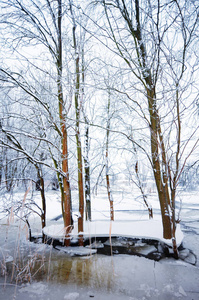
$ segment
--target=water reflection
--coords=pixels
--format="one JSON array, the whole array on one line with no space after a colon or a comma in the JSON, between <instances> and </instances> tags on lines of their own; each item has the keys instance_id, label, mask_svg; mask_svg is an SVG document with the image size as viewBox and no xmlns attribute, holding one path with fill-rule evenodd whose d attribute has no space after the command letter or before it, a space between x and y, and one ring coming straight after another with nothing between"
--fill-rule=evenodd
<instances>
[{"instance_id":1,"label":"water reflection","mask_svg":"<svg viewBox=\"0 0 199 300\"><path fill-rule=\"evenodd\" d=\"M72 257L64 253L58 251L47 245L37 245L33 243L29 243L24 237L23 231L19 233L19 229L15 227L4 226L0 225L0 237L1 235L0 244L0 272L3 280L4 276L3 267L6 271L6 277L8 282L15 282L17 278L18 283L26 282L30 280L43 281L48 281L54 283L67 284L82 286L86 286L98 288L104 288L108 291L113 288L114 278L113 260L110 256L106 256L98 254L92 256L78 257ZM7 257L12 257L10 261L6 260ZM19 236L23 238L19 241Z\"/></svg>"},{"instance_id":2,"label":"water reflection","mask_svg":"<svg viewBox=\"0 0 199 300\"><path fill-rule=\"evenodd\" d=\"M114 272L112 259L100 255L96 255L88 257L81 258L77 257L69 257L61 255L55 255L50 262L46 261L45 266L45 271L39 272L36 275L34 279L39 280L46 280L47 277L50 282L56 283L60 283L64 284L68 283L71 284L75 284L79 286L88 286L98 288L106 287L107 291L111 290L114 280Z\"/></svg>"}]
</instances>

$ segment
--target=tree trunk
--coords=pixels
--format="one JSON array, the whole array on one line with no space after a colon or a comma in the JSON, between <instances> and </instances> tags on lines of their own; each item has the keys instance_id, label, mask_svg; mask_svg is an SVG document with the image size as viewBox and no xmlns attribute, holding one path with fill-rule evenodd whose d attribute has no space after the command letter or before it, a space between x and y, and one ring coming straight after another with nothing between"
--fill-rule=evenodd
<instances>
[{"instance_id":1,"label":"tree trunk","mask_svg":"<svg viewBox=\"0 0 199 300\"><path fill-rule=\"evenodd\" d=\"M0 187L2 183L3 169L3 158L0 158ZM2 152L4 151L2 150L1 150ZM2 154L1 153L1 155L2 155Z\"/></svg>"},{"instance_id":2,"label":"tree trunk","mask_svg":"<svg viewBox=\"0 0 199 300\"><path fill-rule=\"evenodd\" d=\"M71 201L70 184L69 180L68 157L68 144L67 137L66 122L64 112L63 90L62 87L62 35L61 31L62 11L62 1L58 0L58 39L57 62L57 68L58 76L57 81L58 93L59 113L60 121L62 136L61 145L62 143L62 170L64 174L63 177L63 185L62 202L64 222L66 233L65 245L67 246L70 244L70 240L69 233L71 229L72 224L71 223Z\"/></svg>"},{"instance_id":3,"label":"tree trunk","mask_svg":"<svg viewBox=\"0 0 199 300\"><path fill-rule=\"evenodd\" d=\"M86 208L86 220L92 221L91 220L91 201L90 184L90 168L88 155L89 149L89 141L88 143L89 137L89 127L87 123L86 125L85 142L85 156L84 160L85 170L85 190Z\"/></svg>"},{"instance_id":4,"label":"tree trunk","mask_svg":"<svg viewBox=\"0 0 199 300\"><path fill-rule=\"evenodd\" d=\"M41 167L36 166L37 170L38 177L40 182L40 191L42 202L41 216L41 220L42 230L46 225L46 206L45 191L44 180L41 169L39 168ZM42 237L42 241L44 244L45 240L45 236L43 232Z\"/></svg>"},{"instance_id":5,"label":"tree trunk","mask_svg":"<svg viewBox=\"0 0 199 300\"><path fill-rule=\"evenodd\" d=\"M84 199L83 178L83 172L82 151L82 147L81 145L79 119L80 115L79 100L80 78L79 73L79 57L77 57L76 60L76 86L75 99L76 119L76 134L77 152L77 156L78 176L78 180L79 200L79 207L78 228L78 232L83 232L84 209ZM83 236L81 233L79 236L79 245L83 247Z\"/></svg>"},{"instance_id":6,"label":"tree trunk","mask_svg":"<svg viewBox=\"0 0 199 300\"><path fill-rule=\"evenodd\" d=\"M152 206L151 208L147 201L147 196L144 192L140 178L139 174L138 165L138 160L135 165L135 171L138 181L138 186L141 192L143 199L144 203L146 206L148 210L149 215L149 219L152 219L153 217L153 211Z\"/></svg>"},{"instance_id":7,"label":"tree trunk","mask_svg":"<svg viewBox=\"0 0 199 300\"><path fill-rule=\"evenodd\" d=\"M79 130L77 134L76 133L77 146L77 150L78 168L78 180L79 198L79 208L78 227L78 233L83 232L84 211L84 199L83 180L83 169L82 158L81 143L79 135ZM83 246L83 235L81 234L79 234L79 245L82 246Z\"/></svg>"},{"instance_id":8,"label":"tree trunk","mask_svg":"<svg viewBox=\"0 0 199 300\"><path fill-rule=\"evenodd\" d=\"M171 197L172 207L172 226L173 224L172 233L172 240L174 256L175 258L179 258L178 247L177 248L176 233L176 224L175 207L175 189L176 188L172 189Z\"/></svg>"},{"instance_id":9,"label":"tree trunk","mask_svg":"<svg viewBox=\"0 0 199 300\"><path fill-rule=\"evenodd\" d=\"M109 161L108 163L109 157L109 143L110 125L110 93L108 96L108 105L107 107L108 119L106 133L106 150L105 148L106 154L106 183L108 196L110 207L110 217L111 221L114 221L114 212L113 203L113 199L110 186L109 169Z\"/></svg>"},{"instance_id":10,"label":"tree trunk","mask_svg":"<svg viewBox=\"0 0 199 300\"><path fill-rule=\"evenodd\" d=\"M81 233L83 232L84 210L84 199L83 178L83 169L82 150L80 134L80 105L79 101L80 93L80 76L79 53L77 48L76 33L76 26L75 19L73 13L72 3L70 1L70 10L73 22L73 44L75 52L75 76L76 74L75 83L75 100L76 122L76 133L77 155L78 177L79 202L79 212L78 223L79 241L79 245L83 247L83 236Z\"/></svg>"},{"instance_id":11,"label":"tree trunk","mask_svg":"<svg viewBox=\"0 0 199 300\"><path fill-rule=\"evenodd\" d=\"M162 178L163 176L160 165L159 154L158 130L159 126L160 127L158 115L156 107L156 101L154 88L151 87L150 89L147 89L147 93L149 109L151 130L151 150L153 169L154 176L157 190L159 199L162 219L163 229L163 237L166 239L171 239L172 237L172 226L169 209L170 200L169 195L168 189L168 185L162 182ZM146 81L148 86L152 86L150 76L146 79Z\"/></svg>"},{"instance_id":12,"label":"tree trunk","mask_svg":"<svg viewBox=\"0 0 199 300\"><path fill-rule=\"evenodd\" d=\"M86 126L85 135L85 151L84 160L85 180L85 191L86 207L85 212L86 216L86 220L92 221L91 220L91 199L90 180L90 172L89 153L89 122L85 114L84 113L85 128ZM82 85L81 89L82 97L84 97L84 93L85 75L85 70L84 51L84 47L82 47L82 68L81 72L82 78ZM82 109L83 111L83 106Z\"/></svg>"},{"instance_id":13,"label":"tree trunk","mask_svg":"<svg viewBox=\"0 0 199 300\"><path fill-rule=\"evenodd\" d=\"M157 189L160 205L162 219L163 229L163 237L166 239L172 239L172 222L170 216L169 208L170 202L170 198L168 190L168 185L167 183L168 179L165 175L168 167L166 160L165 150L163 138L161 134L160 120L157 109L155 87L152 77L151 69L148 68L147 61L147 54L145 45L143 41L142 32L142 28L140 22L140 11L139 0L135 0L136 21L137 25L136 31L132 31L132 33L137 40L138 44L138 52L140 56L139 61L142 74L144 80L146 84L145 88L147 96L148 104L148 109L150 117L150 124L151 146L151 151L153 172ZM163 168L162 170L159 155L161 155L163 164ZM158 153L160 149L161 153Z\"/></svg>"}]
</instances>

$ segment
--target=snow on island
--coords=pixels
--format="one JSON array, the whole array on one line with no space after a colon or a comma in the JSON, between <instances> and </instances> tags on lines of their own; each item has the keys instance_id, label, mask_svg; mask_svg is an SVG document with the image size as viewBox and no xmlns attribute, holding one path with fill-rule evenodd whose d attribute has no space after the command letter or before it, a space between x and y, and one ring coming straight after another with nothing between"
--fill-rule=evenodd
<instances>
[{"instance_id":1,"label":"snow on island","mask_svg":"<svg viewBox=\"0 0 199 300\"><path fill-rule=\"evenodd\" d=\"M163 242L169 246L172 246L172 240L168 240L163 238L163 233L162 222L158 220L145 220L133 221L125 220L111 221L102 220L98 221L84 221L84 232L80 233L83 234L84 238L107 237L115 237L138 238L153 239ZM48 226L43 229L43 233L48 237L54 239L64 239L65 235L65 229L63 225L54 225ZM177 244L179 247L182 242L183 238L183 234L180 228L180 224L177 224L176 235ZM76 221L74 227L70 234L71 238L78 238L78 226Z\"/></svg>"}]
</instances>

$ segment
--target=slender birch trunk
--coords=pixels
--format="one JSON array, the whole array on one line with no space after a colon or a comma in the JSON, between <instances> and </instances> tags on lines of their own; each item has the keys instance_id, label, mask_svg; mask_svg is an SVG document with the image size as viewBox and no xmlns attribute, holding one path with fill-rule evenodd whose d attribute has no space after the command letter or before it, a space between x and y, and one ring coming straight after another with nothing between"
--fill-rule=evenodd
<instances>
[{"instance_id":1,"label":"slender birch trunk","mask_svg":"<svg viewBox=\"0 0 199 300\"><path fill-rule=\"evenodd\" d=\"M79 52L77 47L76 34L76 24L73 13L72 4L70 1L70 10L73 22L73 45L75 52L75 100L76 122L76 135L77 155L78 177L79 202L79 212L78 223L79 241L79 245L83 247L83 236L82 232L83 232L84 210L84 199L83 178L83 167L82 150L80 132L80 99L79 101L80 95L80 61Z\"/></svg>"},{"instance_id":2,"label":"slender birch trunk","mask_svg":"<svg viewBox=\"0 0 199 300\"><path fill-rule=\"evenodd\" d=\"M110 217L111 221L114 221L114 214L113 199L110 184L109 167L109 143L110 125L110 93L108 96L108 104L107 108L108 118L106 132L106 147L105 151L106 151L105 155L106 159L106 182L108 198L110 206Z\"/></svg>"},{"instance_id":3,"label":"slender birch trunk","mask_svg":"<svg viewBox=\"0 0 199 300\"><path fill-rule=\"evenodd\" d=\"M41 168L40 166L35 165L36 169L37 169L37 173L40 183L40 191L42 202L41 216L41 220L42 230L46 225L46 206L45 189L44 180ZM45 240L45 236L43 232L42 237L42 241L44 244ZM29 224L27 220L26 219L27 224Z\"/></svg>"},{"instance_id":4,"label":"slender birch trunk","mask_svg":"<svg viewBox=\"0 0 199 300\"><path fill-rule=\"evenodd\" d=\"M85 140L85 155L84 160L85 178L85 190L86 208L85 212L86 214L86 220L92 221L91 220L91 200L90 183L90 167L88 154L89 150L89 126L86 122Z\"/></svg>"},{"instance_id":5,"label":"slender birch trunk","mask_svg":"<svg viewBox=\"0 0 199 300\"><path fill-rule=\"evenodd\" d=\"M148 210L149 215L149 219L152 219L153 217L153 210L152 208L147 201L147 196L144 191L142 185L139 174L138 165L138 160L135 165L135 172L137 177L138 183L138 185L137 185L141 192L143 199L144 203L146 206Z\"/></svg>"},{"instance_id":6,"label":"slender birch trunk","mask_svg":"<svg viewBox=\"0 0 199 300\"><path fill-rule=\"evenodd\" d=\"M92 221L91 220L91 198L90 179L90 171L89 152L89 122L86 115L85 114L82 106L83 115L84 113L85 129L85 146L84 161L84 165L85 177L84 175L85 197L86 205L85 210L86 220ZM82 67L81 71L82 79L82 85L81 90L82 96L84 99L84 94L85 74L85 70L84 51L84 47L82 47Z\"/></svg>"}]
</instances>

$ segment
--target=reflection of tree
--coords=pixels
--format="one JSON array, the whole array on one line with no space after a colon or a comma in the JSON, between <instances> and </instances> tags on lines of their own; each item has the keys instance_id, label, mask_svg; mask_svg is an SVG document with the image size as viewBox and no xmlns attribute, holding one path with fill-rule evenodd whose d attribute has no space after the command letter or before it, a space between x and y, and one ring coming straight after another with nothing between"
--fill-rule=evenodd
<instances>
[{"instance_id":1,"label":"reflection of tree","mask_svg":"<svg viewBox=\"0 0 199 300\"><path fill-rule=\"evenodd\" d=\"M104 289L106 287L105 291L109 291L113 288L114 280L114 267L113 260L108 257L102 257L98 258L97 256L94 256L92 260L92 269L91 274L95 274L95 276L92 275L90 278L90 286L91 284L97 288L102 288Z\"/></svg>"},{"instance_id":2,"label":"reflection of tree","mask_svg":"<svg viewBox=\"0 0 199 300\"><path fill-rule=\"evenodd\" d=\"M56 255L54 259L52 259L49 263L48 277L49 281L55 282L58 283L65 283L70 282L70 276L73 272L73 260L71 257L67 257L61 256L61 257ZM47 267L48 269L48 266Z\"/></svg>"},{"instance_id":3,"label":"reflection of tree","mask_svg":"<svg viewBox=\"0 0 199 300\"><path fill-rule=\"evenodd\" d=\"M63 255L61 256L57 255L49 264L49 281L60 283L64 283L73 284L86 287L88 286L96 289L101 288L106 289L104 290L109 291L113 288L114 278L114 270L113 261L108 258L110 257L102 257L94 256L81 258L77 257L70 257ZM48 265L46 269L48 269Z\"/></svg>"}]
</instances>

